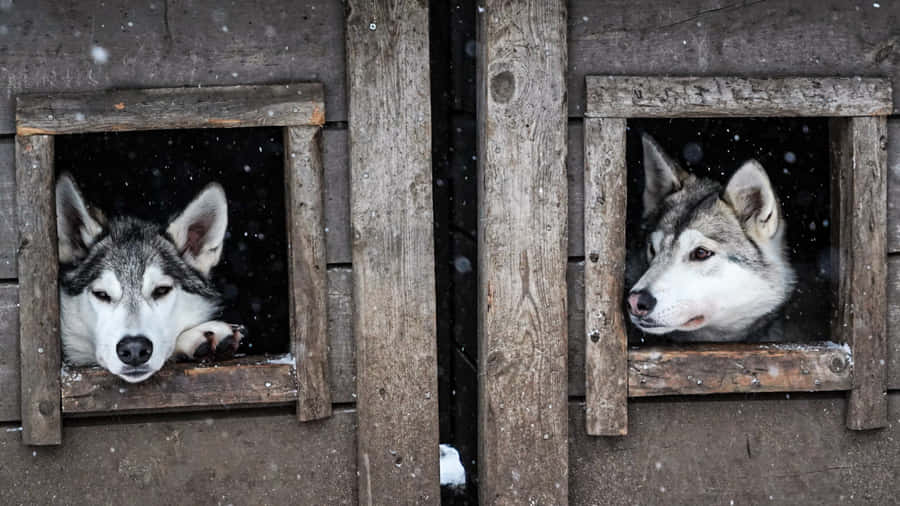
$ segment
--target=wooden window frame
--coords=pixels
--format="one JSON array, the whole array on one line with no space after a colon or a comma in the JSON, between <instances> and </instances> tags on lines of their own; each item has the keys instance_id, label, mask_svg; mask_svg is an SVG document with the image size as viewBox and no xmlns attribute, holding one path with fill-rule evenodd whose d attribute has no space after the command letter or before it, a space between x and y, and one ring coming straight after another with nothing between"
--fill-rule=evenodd
<instances>
[{"instance_id":1,"label":"wooden window frame","mask_svg":"<svg viewBox=\"0 0 900 506\"><path fill-rule=\"evenodd\" d=\"M326 280L321 128L324 123L324 92L321 83L296 83L280 85L148 89L81 93L20 95L16 105L16 166L18 234L19 326L23 442L32 445L61 444L62 415L93 415L297 404L297 417L301 422L331 416L327 343ZM249 357L210 366L183 363L166 366L151 379L138 384L125 384L106 370L95 368L61 369L55 193L54 135L96 132L283 126L286 214L290 295L290 354L276 358Z\"/></svg>"},{"instance_id":2,"label":"wooden window frame","mask_svg":"<svg viewBox=\"0 0 900 506\"><path fill-rule=\"evenodd\" d=\"M887 346L886 149L886 118L892 111L891 80L879 78L783 78L586 76L584 211L586 364L586 429L589 435L627 435L627 398L644 396L809 391L848 391L847 427L858 430L887 426L886 366ZM685 347L661 346L629 350L622 304L624 290L626 193L626 124L627 118L758 117L830 117L832 208L832 243L835 247L834 315L830 339L850 346L836 346L832 343L792 344L713 344Z\"/></svg>"}]
</instances>

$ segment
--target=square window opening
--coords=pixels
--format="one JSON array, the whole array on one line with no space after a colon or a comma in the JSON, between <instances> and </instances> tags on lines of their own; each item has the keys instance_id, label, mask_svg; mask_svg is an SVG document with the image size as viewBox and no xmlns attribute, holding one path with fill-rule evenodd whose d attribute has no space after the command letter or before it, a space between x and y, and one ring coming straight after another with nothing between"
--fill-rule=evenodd
<instances>
[{"instance_id":1,"label":"square window opening","mask_svg":"<svg viewBox=\"0 0 900 506\"><path fill-rule=\"evenodd\" d=\"M643 195L645 183L641 134L649 134L670 158L688 173L714 181L724 187L745 161L754 159L762 165L771 183L785 221L785 257L796 274L796 283L784 303L763 329L752 331L749 337L738 342L785 342L798 343L830 340L834 281L830 198L831 188L828 123L827 118L722 118L628 119L626 139L627 186L626 239L627 245L624 301L646 269L646 237L651 231L642 231ZM669 337L643 332L630 322L626 311L625 318L629 345L650 345L672 343ZM753 277L767 278L771 265L741 265ZM771 276L772 282L779 283L776 276ZM741 290L741 286L732 286L732 290Z\"/></svg>"}]
</instances>

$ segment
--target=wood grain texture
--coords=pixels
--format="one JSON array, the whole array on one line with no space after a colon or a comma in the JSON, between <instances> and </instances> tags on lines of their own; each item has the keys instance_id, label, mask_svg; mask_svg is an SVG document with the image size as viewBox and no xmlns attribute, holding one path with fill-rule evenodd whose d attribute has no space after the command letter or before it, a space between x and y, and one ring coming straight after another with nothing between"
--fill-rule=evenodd
<instances>
[{"instance_id":1,"label":"wood grain texture","mask_svg":"<svg viewBox=\"0 0 900 506\"><path fill-rule=\"evenodd\" d=\"M324 210L326 245L326 259L329 264L349 264L351 259L349 177L348 142L346 129L325 129L323 133L324 201Z\"/></svg>"},{"instance_id":2,"label":"wood grain texture","mask_svg":"<svg viewBox=\"0 0 900 506\"><path fill-rule=\"evenodd\" d=\"M100 415L181 410L221 409L260 406L289 405L298 401L298 387L292 365L284 363L270 364L262 357L251 357L208 366L191 363L170 364L146 381L130 385L102 368L62 369L62 408L64 415L81 414Z\"/></svg>"},{"instance_id":3,"label":"wood grain texture","mask_svg":"<svg viewBox=\"0 0 900 506\"><path fill-rule=\"evenodd\" d=\"M17 276L16 265L16 253L17 235L15 215L16 198L15 187L15 150L13 137L0 138L0 279L13 279Z\"/></svg>"},{"instance_id":4,"label":"wood grain texture","mask_svg":"<svg viewBox=\"0 0 900 506\"><path fill-rule=\"evenodd\" d=\"M827 343L798 345L756 344L735 344L703 345L679 348L669 347L632 349L628 353L628 393L630 397L641 397L667 395L703 395L710 394L849 390L851 386L851 365L853 361L849 349Z\"/></svg>"},{"instance_id":5,"label":"wood grain texture","mask_svg":"<svg viewBox=\"0 0 900 506\"><path fill-rule=\"evenodd\" d=\"M203 128L225 128L277 126L321 125L325 122L323 89L321 83L295 83L282 85L232 86L124 90L43 95L27 94L17 96L16 125L17 135L48 135L114 131Z\"/></svg>"},{"instance_id":6,"label":"wood grain texture","mask_svg":"<svg viewBox=\"0 0 900 506\"><path fill-rule=\"evenodd\" d=\"M900 390L900 255L890 255L888 259L887 298L888 305L887 312L887 329L888 335L887 352L888 356L887 365L887 384L889 390Z\"/></svg>"},{"instance_id":7,"label":"wood grain texture","mask_svg":"<svg viewBox=\"0 0 900 506\"><path fill-rule=\"evenodd\" d=\"M0 284L0 422L20 419L19 391L20 387L19 378L20 374L18 340L18 287L13 284Z\"/></svg>"},{"instance_id":8,"label":"wood grain texture","mask_svg":"<svg viewBox=\"0 0 900 506\"><path fill-rule=\"evenodd\" d=\"M887 162L886 158L887 136L885 118L866 118L832 119L829 123L832 176L832 210L832 243L837 245L834 263L837 274L835 312L832 322L832 339L850 344L854 355L852 389L849 395L847 422L849 429L860 430L883 427L888 423L886 399L887 324L886 198Z\"/></svg>"},{"instance_id":9,"label":"wood grain texture","mask_svg":"<svg viewBox=\"0 0 900 506\"><path fill-rule=\"evenodd\" d=\"M598 76L586 76L586 117L614 117L618 118L725 117L757 116L778 117L813 116L856 116L889 115L892 109L891 80L879 78L832 78L798 77L775 78Z\"/></svg>"},{"instance_id":10,"label":"wood grain texture","mask_svg":"<svg viewBox=\"0 0 900 506\"><path fill-rule=\"evenodd\" d=\"M566 59L565 2L523 3L494 0L486 2L479 17L478 98L479 150L478 242L479 292L479 492L482 504L566 504L568 499L568 479L566 401L566 209L566 97L564 81Z\"/></svg>"},{"instance_id":11,"label":"wood grain texture","mask_svg":"<svg viewBox=\"0 0 900 506\"><path fill-rule=\"evenodd\" d=\"M59 330L58 269L53 159L53 137L42 136L16 137L16 157L17 219L19 246L17 262L19 286L19 347L21 375L21 413L23 429L23 442L32 445L54 445L61 443L60 389L59 374L61 356Z\"/></svg>"},{"instance_id":12,"label":"wood grain texture","mask_svg":"<svg viewBox=\"0 0 900 506\"><path fill-rule=\"evenodd\" d=\"M628 364L627 335L622 307L625 269L625 230L627 187L627 172L625 153L626 121L620 118L585 119L584 228L585 248L587 256L584 266L584 278L585 362L587 432L592 435L627 435Z\"/></svg>"},{"instance_id":13,"label":"wood grain texture","mask_svg":"<svg viewBox=\"0 0 900 506\"><path fill-rule=\"evenodd\" d=\"M900 253L900 118L889 118L887 126L888 136L888 143L887 208L887 248L889 253Z\"/></svg>"},{"instance_id":14,"label":"wood grain texture","mask_svg":"<svg viewBox=\"0 0 900 506\"><path fill-rule=\"evenodd\" d=\"M347 5L346 35L349 102L349 121L354 318L357 359L359 492L361 504L438 504L439 495L435 289L433 223L428 14L426 3L409 0L350 0Z\"/></svg>"},{"instance_id":15,"label":"wood grain texture","mask_svg":"<svg viewBox=\"0 0 900 506\"><path fill-rule=\"evenodd\" d=\"M177 0L137 3L126 0L106 0L101 4L89 2L62 3L51 0L15 2L14 7L2 12L3 40L0 51L4 77L0 82L0 133L14 132L14 98L21 93L50 93L132 88L262 84L317 81L325 84L325 101L330 121L346 121L344 61L343 5L331 0L290 0L275 2L259 0L225 3L214 0ZM95 47L105 50L106 59L93 57Z\"/></svg>"},{"instance_id":16,"label":"wood grain texture","mask_svg":"<svg viewBox=\"0 0 900 506\"><path fill-rule=\"evenodd\" d=\"M297 416L301 422L323 418L331 415L331 397L328 377L327 294L321 130L317 127L289 127L284 130L285 156L285 189L287 217L290 295L291 350L296 360L297 388Z\"/></svg>"},{"instance_id":17,"label":"wood grain texture","mask_svg":"<svg viewBox=\"0 0 900 506\"><path fill-rule=\"evenodd\" d=\"M246 410L239 415L221 412L67 420L65 444L55 448L29 448L20 443L16 425L0 425L0 486L5 504L140 504L150 506L226 504L319 505L356 505L355 414L353 410L341 409L328 419L299 425L289 409Z\"/></svg>"},{"instance_id":18,"label":"wood grain texture","mask_svg":"<svg viewBox=\"0 0 900 506\"><path fill-rule=\"evenodd\" d=\"M854 4L839 0L775 0L763 2L729 2L725 0L684 0L662 4L654 0L578 0L570 3L568 84L570 117L580 117L585 109L585 75L708 76L781 77L803 76L888 77L896 84L900 81L900 55L898 51L897 16L894 4ZM900 113L900 89L894 87L893 114Z\"/></svg>"},{"instance_id":19,"label":"wood grain texture","mask_svg":"<svg viewBox=\"0 0 900 506\"><path fill-rule=\"evenodd\" d=\"M897 478L900 469L900 393L890 394L892 426L879 431L860 433L845 429L845 400L841 394L793 394L780 394L727 396L713 401L707 398L668 398L638 399L630 402L631 422L627 438L596 438L585 434L581 403L570 403L570 505L618 505L622 504L690 506L720 504L813 506L838 503L896 504Z\"/></svg>"}]
</instances>

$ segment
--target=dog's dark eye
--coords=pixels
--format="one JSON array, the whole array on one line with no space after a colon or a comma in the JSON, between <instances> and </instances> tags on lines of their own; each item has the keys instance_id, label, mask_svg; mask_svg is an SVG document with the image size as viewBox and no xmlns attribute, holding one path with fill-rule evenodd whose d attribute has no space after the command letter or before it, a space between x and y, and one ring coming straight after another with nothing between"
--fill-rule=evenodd
<instances>
[{"instance_id":1,"label":"dog's dark eye","mask_svg":"<svg viewBox=\"0 0 900 506\"><path fill-rule=\"evenodd\" d=\"M651 259L656 256L656 252L653 244L652 241L649 241L647 246L648 248L648 254L650 259Z\"/></svg>"},{"instance_id":2,"label":"dog's dark eye","mask_svg":"<svg viewBox=\"0 0 900 506\"><path fill-rule=\"evenodd\" d=\"M697 247L692 251L690 255L690 259L694 261L702 261L707 259L713 256L715 253L702 247Z\"/></svg>"},{"instance_id":3,"label":"dog's dark eye","mask_svg":"<svg viewBox=\"0 0 900 506\"><path fill-rule=\"evenodd\" d=\"M107 292L100 290L96 290L92 291L92 293L95 297L101 301L105 302L109 302L111 301L111 297L109 296Z\"/></svg>"},{"instance_id":4,"label":"dog's dark eye","mask_svg":"<svg viewBox=\"0 0 900 506\"><path fill-rule=\"evenodd\" d=\"M157 286L153 291L151 295L153 299L160 299L166 295L172 290L172 286Z\"/></svg>"}]
</instances>

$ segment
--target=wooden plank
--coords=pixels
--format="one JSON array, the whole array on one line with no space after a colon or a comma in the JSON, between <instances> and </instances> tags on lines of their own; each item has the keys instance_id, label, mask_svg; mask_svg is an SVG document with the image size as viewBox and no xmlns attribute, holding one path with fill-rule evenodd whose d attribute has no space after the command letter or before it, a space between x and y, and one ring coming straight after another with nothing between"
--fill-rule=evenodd
<instances>
[{"instance_id":1,"label":"wooden plank","mask_svg":"<svg viewBox=\"0 0 900 506\"><path fill-rule=\"evenodd\" d=\"M887 207L887 248L889 253L900 253L900 118L889 118L887 127L888 133L888 144Z\"/></svg>"},{"instance_id":2,"label":"wooden plank","mask_svg":"<svg viewBox=\"0 0 900 506\"><path fill-rule=\"evenodd\" d=\"M586 76L586 117L649 118L766 116L770 117L819 116L856 116L889 115L892 109L891 80L879 78L851 78L797 77L775 78L600 76Z\"/></svg>"},{"instance_id":3,"label":"wooden plank","mask_svg":"<svg viewBox=\"0 0 900 506\"><path fill-rule=\"evenodd\" d=\"M900 59L896 58L897 38L895 4L855 4L838 0L812 0L761 2L728 2L721 0L687 0L665 4L652 0L605 0L601 2L581 0L570 3L568 87L571 117L580 117L585 109L585 75L728 76L780 77L805 76L889 77L895 83L900 82ZM900 89L894 89L894 114L900 113Z\"/></svg>"},{"instance_id":4,"label":"wooden plank","mask_svg":"<svg viewBox=\"0 0 900 506\"><path fill-rule=\"evenodd\" d=\"M626 120L619 118L593 119L585 119L584 227L585 249L587 256L584 266L585 345L586 425L589 435L627 435L628 358L627 349L627 335L622 307L625 269L625 230L627 187L625 148Z\"/></svg>"},{"instance_id":5,"label":"wooden plank","mask_svg":"<svg viewBox=\"0 0 900 506\"><path fill-rule=\"evenodd\" d=\"M13 284L0 284L0 422L20 419L19 391L20 387L19 378L20 373L18 343L18 286Z\"/></svg>"},{"instance_id":6,"label":"wooden plank","mask_svg":"<svg viewBox=\"0 0 900 506\"><path fill-rule=\"evenodd\" d=\"M295 357L298 387L297 414L299 420L306 421L328 417L331 413L331 397L328 379L327 292L324 225L323 180L321 129L317 127L285 127L285 162L288 253L290 260L290 304L291 350Z\"/></svg>"},{"instance_id":7,"label":"wooden plank","mask_svg":"<svg viewBox=\"0 0 900 506\"><path fill-rule=\"evenodd\" d=\"M427 4L411 0L350 0L347 6L346 32L351 176L351 225L353 232L354 333L357 345L357 381L359 420L358 457L360 503L367 504L417 503L436 505L439 501L435 298L428 20Z\"/></svg>"},{"instance_id":8,"label":"wooden plank","mask_svg":"<svg viewBox=\"0 0 900 506\"><path fill-rule=\"evenodd\" d=\"M479 273L479 492L482 504L567 504L568 486L566 387L566 358L567 340L565 267L566 263L566 96L564 83L566 56L566 4L561 1L522 4L492 0L484 3L484 12L479 15L478 95L479 153L479 199L478 261Z\"/></svg>"},{"instance_id":9,"label":"wooden plank","mask_svg":"<svg viewBox=\"0 0 900 506\"><path fill-rule=\"evenodd\" d=\"M190 363L173 364L162 369L148 380L137 384L126 384L103 368L64 368L62 374L62 409L64 414L86 414L97 415L184 410L222 409L259 406L289 405L298 402L298 389L293 366L289 362L295 357L288 355L281 357L249 357L207 366Z\"/></svg>"},{"instance_id":10,"label":"wooden plank","mask_svg":"<svg viewBox=\"0 0 900 506\"><path fill-rule=\"evenodd\" d=\"M883 427L887 424L886 384L887 337L886 318L887 314L886 213L886 186L887 172L886 149L886 119L882 118L866 118L834 119L829 122L833 195L839 196L832 202L833 244L838 244L833 264L837 273L835 313L832 323L832 340L849 343L853 351L853 383L849 398L847 422L849 428L859 430Z\"/></svg>"},{"instance_id":11,"label":"wooden plank","mask_svg":"<svg viewBox=\"0 0 900 506\"><path fill-rule=\"evenodd\" d=\"M58 372L60 368L59 309L57 282L58 270L53 160L53 138L49 136L16 137L16 175L19 248L17 262L19 286L19 345L21 376L21 411L24 443L32 445L52 445L61 443L60 385Z\"/></svg>"},{"instance_id":12,"label":"wooden plank","mask_svg":"<svg viewBox=\"0 0 900 506\"><path fill-rule=\"evenodd\" d=\"M330 419L298 425L295 415L286 408L244 411L238 416L226 413L174 414L120 418L66 420L66 443L53 449L22 446L17 426L0 426L0 477L4 504L135 504L161 506L177 504L244 504L356 505L355 428L355 411L346 409L337 410Z\"/></svg>"},{"instance_id":13,"label":"wooden plank","mask_svg":"<svg viewBox=\"0 0 900 506\"><path fill-rule=\"evenodd\" d=\"M259 0L225 3L214 0L177 0L137 3L126 0L106 0L101 4L80 2L64 4L50 0L19 2L1 14L3 30L0 52L4 76L0 83L0 133L14 132L14 104L16 95L23 93L50 93L132 88L259 84L317 81L325 84L325 101L330 121L346 121L343 24L344 13L342 3L329 0L270 2Z\"/></svg>"},{"instance_id":14,"label":"wooden plank","mask_svg":"<svg viewBox=\"0 0 900 506\"><path fill-rule=\"evenodd\" d=\"M323 90L321 83L295 83L282 85L231 86L124 90L43 95L27 94L17 96L16 125L18 135L49 135L113 131L204 128L228 128L274 126L322 125L325 121Z\"/></svg>"},{"instance_id":15,"label":"wooden plank","mask_svg":"<svg viewBox=\"0 0 900 506\"><path fill-rule=\"evenodd\" d=\"M17 234L15 216L15 158L14 137L0 138L0 279L12 279L16 277L16 242Z\"/></svg>"},{"instance_id":16,"label":"wooden plank","mask_svg":"<svg viewBox=\"0 0 900 506\"><path fill-rule=\"evenodd\" d=\"M667 395L703 395L710 394L849 390L851 386L851 365L853 361L849 348L832 343L814 344L797 345L781 344L734 344L702 345L687 347L652 347L629 350L628 355L628 397L641 397Z\"/></svg>"},{"instance_id":17,"label":"wooden plank","mask_svg":"<svg viewBox=\"0 0 900 506\"><path fill-rule=\"evenodd\" d=\"M351 260L349 177L349 167L347 133L346 129L324 129L323 134L324 197L324 209L327 263L332 264L349 264Z\"/></svg>"},{"instance_id":18,"label":"wooden plank","mask_svg":"<svg viewBox=\"0 0 900 506\"><path fill-rule=\"evenodd\" d=\"M888 307L887 322L888 339L887 352L888 356L887 365L887 382L889 390L900 390L900 255L893 255L888 257L887 298Z\"/></svg>"},{"instance_id":19,"label":"wooden plank","mask_svg":"<svg viewBox=\"0 0 900 506\"><path fill-rule=\"evenodd\" d=\"M570 427L571 505L627 504L706 505L712 504L759 505L767 504L812 506L824 504L896 504L897 477L900 469L900 393L890 394L890 419L895 422L883 430L862 434L845 429L845 402L841 394L812 394L775 394L726 396L720 399L674 398L635 399L629 405L632 421L627 438L597 438L586 435L581 403L570 403Z\"/></svg>"}]
</instances>

